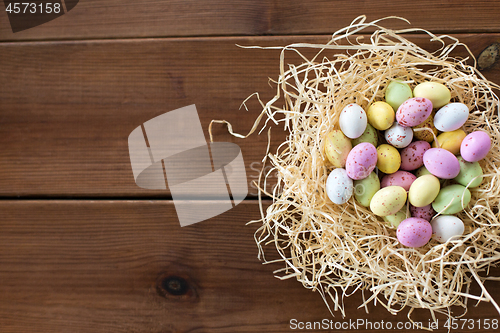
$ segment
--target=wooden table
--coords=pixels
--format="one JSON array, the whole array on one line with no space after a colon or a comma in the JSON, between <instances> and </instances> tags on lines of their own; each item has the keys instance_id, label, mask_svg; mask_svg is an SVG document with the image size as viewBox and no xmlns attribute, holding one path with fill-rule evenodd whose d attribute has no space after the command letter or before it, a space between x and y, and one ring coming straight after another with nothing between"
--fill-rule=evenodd
<instances>
[{"instance_id":1,"label":"wooden table","mask_svg":"<svg viewBox=\"0 0 500 333\"><path fill-rule=\"evenodd\" d=\"M306 323L325 319L340 323L359 320L407 322L406 311L393 317L381 306L357 309L362 299L359 292L346 300L347 317L331 317L319 294L305 289L295 280L280 281L272 276L279 265L261 265L253 237L257 225L245 225L248 220L260 218L254 188L244 202L226 213L196 225L180 228L169 191L139 189L133 180L126 138L136 126L162 113L190 104L196 104L206 136L211 119L227 119L240 134L248 131L261 108L253 101L248 112L238 108L243 100L257 90L266 101L275 93L268 85L268 77L277 77L279 51L243 49L235 45L281 46L294 42L326 42L331 33L351 22L357 15L366 14L370 20L390 15L404 16L415 26L458 37L478 56L485 48L500 41L499 1L360 1L236 0L192 1L83 0L63 17L28 30L12 34L5 11L0 16L0 332L292 332L291 319ZM224 126L214 127L215 140L234 142L241 146L250 182L255 178L267 144L265 134L242 140L229 136ZM491 304L482 303L476 308L472 301L465 319L478 320L500 318ZM494 64L482 74L500 84L500 65ZM500 283L486 283L492 295L500 302ZM416 311L414 319L428 323L429 313ZM427 47L432 47L423 34L410 37ZM385 24L393 28L408 27L405 23L393 20ZM457 331L480 332L477 322L474 328ZM277 145L283 136L275 135L272 144ZM441 321L439 332L446 332ZM364 326L357 331L372 331Z\"/></svg>"}]
</instances>

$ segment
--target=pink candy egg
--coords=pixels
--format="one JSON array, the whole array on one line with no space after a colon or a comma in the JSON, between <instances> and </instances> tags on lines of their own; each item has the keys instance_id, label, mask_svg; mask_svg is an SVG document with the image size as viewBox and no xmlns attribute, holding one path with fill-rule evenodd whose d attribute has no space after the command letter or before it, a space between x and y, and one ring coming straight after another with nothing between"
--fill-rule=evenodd
<instances>
[{"instance_id":1,"label":"pink candy egg","mask_svg":"<svg viewBox=\"0 0 500 333\"><path fill-rule=\"evenodd\" d=\"M401 151L401 164L400 168L403 170L409 171L417 169L423 166L423 156L426 151L431 148L430 143L423 141L415 141Z\"/></svg>"},{"instance_id":2,"label":"pink candy egg","mask_svg":"<svg viewBox=\"0 0 500 333\"><path fill-rule=\"evenodd\" d=\"M432 103L429 99L421 97L415 97L407 100L400 105L396 113L396 119L399 124L406 127L411 127L416 126L424 122L428 118L432 111L433 107Z\"/></svg>"},{"instance_id":3,"label":"pink candy egg","mask_svg":"<svg viewBox=\"0 0 500 333\"><path fill-rule=\"evenodd\" d=\"M366 178L374 169L376 165L377 161L377 151L374 145L368 142L364 142L355 146L349 153L347 157L346 164L345 168L349 177L354 180L358 180Z\"/></svg>"},{"instance_id":4,"label":"pink candy egg","mask_svg":"<svg viewBox=\"0 0 500 333\"><path fill-rule=\"evenodd\" d=\"M456 156L447 150L440 148L431 148L426 151L423 156L423 161L426 168L430 173L439 178L446 179L453 179L459 174L460 170L460 164Z\"/></svg>"},{"instance_id":5,"label":"pink candy egg","mask_svg":"<svg viewBox=\"0 0 500 333\"><path fill-rule=\"evenodd\" d=\"M432 218L436 213L434 209L432 208L432 204L430 204L426 206L420 207L416 207L410 204L409 208L412 217L420 218L430 222Z\"/></svg>"},{"instance_id":6,"label":"pink candy egg","mask_svg":"<svg viewBox=\"0 0 500 333\"><path fill-rule=\"evenodd\" d=\"M382 179L380 184L381 188L389 186L398 186L403 187L408 192L411 185L417 178L416 176L409 172L400 170L392 174L385 175Z\"/></svg>"},{"instance_id":7,"label":"pink candy egg","mask_svg":"<svg viewBox=\"0 0 500 333\"><path fill-rule=\"evenodd\" d=\"M404 220L400 223L397 229L397 238L400 243L408 247L420 247L425 245L429 241L432 236L432 227L430 223L424 219L415 217L411 217Z\"/></svg>"},{"instance_id":8,"label":"pink candy egg","mask_svg":"<svg viewBox=\"0 0 500 333\"><path fill-rule=\"evenodd\" d=\"M488 134L482 131L476 131L467 135L462 142L460 149L460 153L463 159L469 162L476 162L484 158L488 153L491 147L491 140Z\"/></svg>"}]
</instances>

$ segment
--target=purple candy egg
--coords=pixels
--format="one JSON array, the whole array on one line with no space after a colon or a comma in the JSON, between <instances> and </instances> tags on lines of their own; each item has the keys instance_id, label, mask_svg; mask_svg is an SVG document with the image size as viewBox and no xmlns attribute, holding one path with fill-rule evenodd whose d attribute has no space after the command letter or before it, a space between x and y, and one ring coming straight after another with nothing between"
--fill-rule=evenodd
<instances>
[{"instance_id":1,"label":"purple candy egg","mask_svg":"<svg viewBox=\"0 0 500 333\"><path fill-rule=\"evenodd\" d=\"M408 247L420 247L425 245L429 241L432 236L432 227L430 223L426 220L421 218L412 217L404 220L400 223L397 229L397 238L400 242L402 244Z\"/></svg>"},{"instance_id":2,"label":"purple candy egg","mask_svg":"<svg viewBox=\"0 0 500 333\"><path fill-rule=\"evenodd\" d=\"M400 169L408 171L414 170L420 168L423 164L423 156L426 151L431 148L430 143L423 141L415 141L401 151L401 164Z\"/></svg>"},{"instance_id":3,"label":"purple candy egg","mask_svg":"<svg viewBox=\"0 0 500 333\"><path fill-rule=\"evenodd\" d=\"M436 213L431 204L421 207L416 207L410 204L409 208L410 210L411 216L414 217L421 218L430 222L432 218Z\"/></svg>"},{"instance_id":4,"label":"purple candy egg","mask_svg":"<svg viewBox=\"0 0 500 333\"><path fill-rule=\"evenodd\" d=\"M382 179L380 184L381 188L391 186L398 186L403 187L408 192L411 185L417 178L415 175L409 172L399 170L392 174L385 175Z\"/></svg>"},{"instance_id":5,"label":"purple candy egg","mask_svg":"<svg viewBox=\"0 0 500 333\"><path fill-rule=\"evenodd\" d=\"M456 156L447 150L440 148L431 148L426 151L423 156L423 161L426 168L430 173L439 178L444 179L453 179L459 174L460 170L460 164Z\"/></svg>"},{"instance_id":6,"label":"purple candy egg","mask_svg":"<svg viewBox=\"0 0 500 333\"><path fill-rule=\"evenodd\" d=\"M486 132L480 131L476 131L467 135L462 142L460 149L460 153L463 159L469 162L476 162L484 158L488 153L491 147L491 141L490 137Z\"/></svg>"},{"instance_id":7,"label":"purple candy egg","mask_svg":"<svg viewBox=\"0 0 500 333\"><path fill-rule=\"evenodd\" d=\"M349 177L354 180L358 180L366 178L374 169L376 165L377 161L377 151L374 145L368 142L364 142L359 144L352 148L347 157L346 164L345 168Z\"/></svg>"},{"instance_id":8,"label":"purple candy egg","mask_svg":"<svg viewBox=\"0 0 500 333\"><path fill-rule=\"evenodd\" d=\"M396 119L399 124L406 127L411 127L416 126L424 122L428 118L432 111L433 107L432 103L429 99L421 97L415 97L407 100L400 105L396 113Z\"/></svg>"}]
</instances>

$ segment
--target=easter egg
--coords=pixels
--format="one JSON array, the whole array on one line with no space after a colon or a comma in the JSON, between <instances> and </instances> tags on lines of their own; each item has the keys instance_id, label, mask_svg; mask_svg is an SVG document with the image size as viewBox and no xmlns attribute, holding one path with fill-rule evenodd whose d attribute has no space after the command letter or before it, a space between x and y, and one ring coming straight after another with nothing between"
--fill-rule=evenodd
<instances>
[{"instance_id":1,"label":"easter egg","mask_svg":"<svg viewBox=\"0 0 500 333\"><path fill-rule=\"evenodd\" d=\"M415 174L417 178L422 176L425 175L429 174L432 175L426 168L427 167L423 166L416 170Z\"/></svg>"},{"instance_id":2,"label":"easter egg","mask_svg":"<svg viewBox=\"0 0 500 333\"><path fill-rule=\"evenodd\" d=\"M428 205L432 203L440 193L440 183L439 179L432 175L423 175L425 176L418 177L412 184L409 190L408 196L410 204L416 207L423 207Z\"/></svg>"},{"instance_id":3,"label":"easter egg","mask_svg":"<svg viewBox=\"0 0 500 333\"><path fill-rule=\"evenodd\" d=\"M392 107L395 112L401 104L408 99L412 98L413 94L411 89L409 85L403 82L395 80L389 83L385 91L385 101Z\"/></svg>"},{"instance_id":4,"label":"easter egg","mask_svg":"<svg viewBox=\"0 0 500 333\"><path fill-rule=\"evenodd\" d=\"M401 169L404 170L409 171L417 169L423 166L423 156L426 151L431 148L430 144L425 141L417 141L413 142L401 151Z\"/></svg>"},{"instance_id":5,"label":"easter egg","mask_svg":"<svg viewBox=\"0 0 500 333\"><path fill-rule=\"evenodd\" d=\"M396 122L389 128L385 132L385 138L388 143L393 146L397 148L403 148L407 146L412 142L413 136L413 131L410 127L406 127L402 126Z\"/></svg>"},{"instance_id":6,"label":"easter egg","mask_svg":"<svg viewBox=\"0 0 500 333\"><path fill-rule=\"evenodd\" d=\"M483 172L481 167L478 162L469 162L465 161L462 157L457 157L460 164L460 171L458 175L453 179L460 184L467 187L472 188L478 187L482 183L483 177Z\"/></svg>"},{"instance_id":7,"label":"easter egg","mask_svg":"<svg viewBox=\"0 0 500 333\"><path fill-rule=\"evenodd\" d=\"M446 242L453 237L460 236L464 233L465 227L463 221L457 217L452 215L440 215L435 218L430 222L432 227L433 238L442 243Z\"/></svg>"},{"instance_id":8,"label":"easter egg","mask_svg":"<svg viewBox=\"0 0 500 333\"><path fill-rule=\"evenodd\" d=\"M404 205L406 201L407 197L406 191L402 187L396 186L390 186L381 189L375 193L370 203L370 208L372 212L376 215L381 216L385 216L392 215L398 212Z\"/></svg>"},{"instance_id":9,"label":"easter egg","mask_svg":"<svg viewBox=\"0 0 500 333\"><path fill-rule=\"evenodd\" d=\"M368 121L375 129L380 130L385 130L391 127L394 122L395 116L394 110L388 103L381 101L377 101L370 105L367 111L367 117Z\"/></svg>"},{"instance_id":10,"label":"easter egg","mask_svg":"<svg viewBox=\"0 0 500 333\"><path fill-rule=\"evenodd\" d=\"M328 198L335 204L342 204L348 201L352 195L353 191L353 182L348 176L346 171L342 168L335 168L329 175L326 182L326 190Z\"/></svg>"},{"instance_id":11,"label":"easter egg","mask_svg":"<svg viewBox=\"0 0 500 333\"><path fill-rule=\"evenodd\" d=\"M460 165L458 161L457 157L450 152L444 149L440 148L431 148L425 152L423 158L424 164L426 168L429 172L437 177L444 179L451 179L456 177L459 173L460 169Z\"/></svg>"},{"instance_id":12,"label":"easter egg","mask_svg":"<svg viewBox=\"0 0 500 333\"><path fill-rule=\"evenodd\" d=\"M392 146L387 144L381 144L377 149L377 163L376 165L380 171L389 174L395 173L400 167L401 162L401 158L398 150Z\"/></svg>"},{"instance_id":13,"label":"easter egg","mask_svg":"<svg viewBox=\"0 0 500 333\"><path fill-rule=\"evenodd\" d=\"M416 176L411 173L406 171L399 170L394 173L385 175L381 180L380 184L381 188L387 187L390 186L398 186L402 187L407 191L408 191L411 185L417 178Z\"/></svg>"},{"instance_id":14,"label":"easter egg","mask_svg":"<svg viewBox=\"0 0 500 333\"><path fill-rule=\"evenodd\" d=\"M463 210L469 203L471 199L471 195L470 191L463 186L458 184L453 184L445 187L441 190L436 198L432 204L433 209L437 212L441 214L455 214ZM463 200L463 206L461 205Z\"/></svg>"},{"instance_id":15,"label":"easter egg","mask_svg":"<svg viewBox=\"0 0 500 333\"><path fill-rule=\"evenodd\" d=\"M363 142L367 142L372 144L376 147L378 144L378 137L377 130L376 130L368 123L366 128L362 135L360 137L351 140L352 144L352 146L355 146Z\"/></svg>"},{"instance_id":16,"label":"easter egg","mask_svg":"<svg viewBox=\"0 0 500 333\"><path fill-rule=\"evenodd\" d=\"M434 125L439 131L446 132L453 131L459 129L467 121L469 114L469 108L463 103L456 102L447 104L440 108L436 113L434 117Z\"/></svg>"},{"instance_id":17,"label":"easter egg","mask_svg":"<svg viewBox=\"0 0 500 333\"><path fill-rule=\"evenodd\" d=\"M369 206L372 198L376 192L380 189L380 182L377 174L372 171L369 176L365 178L360 180L356 180L353 182L354 186L354 195L357 202L361 205L365 207Z\"/></svg>"},{"instance_id":18,"label":"easter egg","mask_svg":"<svg viewBox=\"0 0 500 333\"><path fill-rule=\"evenodd\" d=\"M406 206L405 204L397 213L390 215L382 217L384 221L388 222L388 226L392 228L397 228L402 221L407 218L406 211Z\"/></svg>"},{"instance_id":19,"label":"easter egg","mask_svg":"<svg viewBox=\"0 0 500 333\"><path fill-rule=\"evenodd\" d=\"M351 103L344 107L340 114L339 121L339 125L342 131L348 138L353 139L357 138L362 135L366 128L367 124L367 119L365 111L358 105L354 103Z\"/></svg>"},{"instance_id":20,"label":"easter egg","mask_svg":"<svg viewBox=\"0 0 500 333\"><path fill-rule=\"evenodd\" d=\"M433 123L433 118L432 113L424 122L417 126L413 127L414 137L418 140L420 140L430 142L434 141L435 138L434 135L437 135L438 132Z\"/></svg>"},{"instance_id":21,"label":"easter egg","mask_svg":"<svg viewBox=\"0 0 500 333\"><path fill-rule=\"evenodd\" d=\"M374 169L377 163L377 149L372 144L364 142L357 145L349 152L346 162L346 171L349 177L354 180L358 180L366 178Z\"/></svg>"},{"instance_id":22,"label":"easter egg","mask_svg":"<svg viewBox=\"0 0 500 333\"><path fill-rule=\"evenodd\" d=\"M325 142L325 154L327 158L332 165L337 168L344 167L349 153L352 148L351 141L339 130L333 130L326 135Z\"/></svg>"},{"instance_id":23,"label":"easter egg","mask_svg":"<svg viewBox=\"0 0 500 333\"><path fill-rule=\"evenodd\" d=\"M425 82L417 85L414 89L413 93L415 97L421 97L429 99L431 101L434 108L440 108L445 105L449 103L451 99L451 93L449 89L444 85L440 83L434 82Z\"/></svg>"},{"instance_id":24,"label":"easter egg","mask_svg":"<svg viewBox=\"0 0 500 333\"><path fill-rule=\"evenodd\" d=\"M428 242L432 236L432 228L431 224L427 221L420 218L412 217L404 220L400 223L398 227L396 232L398 241L405 246L410 247L419 247L423 246L428 243Z\"/></svg>"},{"instance_id":25,"label":"easter egg","mask_svg":"<svg viewBox=\"0 0 500 333\"><path fill-rule=\"evenodd\" d=\"M491 141L490 137L486 132L480 131L474 131L466 136L462 142L460 149L460 153L464 160L470 162L475 162L480 160L484 158L488 153L490 149L491 145Z\"/></svg>"},{"instance_id":26,"label":"easter egg","mask_svg":"<svg viewBox=\"0 0 500 333\"><path fill-rule=\"evenodd\" d=\"M410 208L409 206L410 212L412 217L416 217L424 219L428 221L431 221L432 217L437 213L433 209L431 204L421 207L416 207L410 204Z\"/></svg>"},{"instance_id":27,"label":"easter egg","mask_svg":"<svg viewBox=\"0 0 500 333\"><path fill-rule=\"evenodd\" d=\"M396 119L399 124L406 127L411 127L416 126L424 122L428 118L432 111L433 107L432 103L429 99L420 97L415 97L405 101L403 104L401 104L396 113Z\"/></svg>"},{"instance_id":28,"label":"easter egg","mask_svg":"<svg viewBox=\"0 0 500 333\"><path fill-rule=\"evenodd\" d=\"M440 146L439 148L442 148L449 151L455 155L459 154L462 141L466 137L466 133L460 129L458 129L453 131L441 133L437 138L437 140ZM432 146L437 149L437 144L435 140Z\"/></svg>"}]
</instances>

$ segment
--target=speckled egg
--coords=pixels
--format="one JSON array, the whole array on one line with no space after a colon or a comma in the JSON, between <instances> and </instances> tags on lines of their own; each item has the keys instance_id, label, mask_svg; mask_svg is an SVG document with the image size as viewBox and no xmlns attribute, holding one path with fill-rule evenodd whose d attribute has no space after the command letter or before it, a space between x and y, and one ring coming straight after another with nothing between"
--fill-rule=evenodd
<instances>
[{"instance_id":1,"label":"speckled egg","mask_svg":"<svg viewBox=\"0 0 500 333\"><path fill-rule=\"evenodd\" d=\"M449 89L444 85L440 83L434 82L426 82L419 84L415 87L413 92L415 97L423 97L429 99L432 103L434 108L440 108L445 105L449 103L451 99L451 93Z\"/></svg>"},{"instance_id":2,"label":"speckled egg","mask_svg":"<svg viewBox=\"0 0 500 333\"><path fill-rule=\"evenodd\" d=\"M387 225L391 228L397 228L401 222L407 218L406 209L407 211L406 206L405 204L398 212L392 215L385 216L384 215L383 220L387 222Z\"/></svg>"},{"instance_id":3,"label":"speckled egg","mask_svg":"<svg viewBox=\"0 0 500 333\"><path fill-rule=\"evenodd\" d=\"M423 166L421 167L415 171L415 175L418 177L416 178L420 177L424 175L431 174L426 168L427 167Z\"/></svg>"},{"instance_id":4,"label":"speckled egg","mask_svg":"<svg viewBox=\"0 0 500 333\"><path fill-rule=\"evenodd\" d=\"M457 217L452 215L440 215L435 218L430 222L432 227L433 236L438 242L445 243L453 237L460 236L464 233L465 227L463 221Z\"/></svg>"},{"instance_id":5,"label":"speckled egg","mask_svg":"<svg viewBox=\"0 0 500 333\"><path fill-rule=\"evenodd\" d=\"M382 178L380 184L381 188L387 187L390 186L398 186L402 187L407 191L408 191L411 185L417 178L416 176L409 172L400 170L394 173L386 175Z\"/></svg>"},{"instance_id":6,"label":"speckled egg","mask_svg":"<svg viewBox=\"0 0 500 333\"><path fill-rule=\"evenodd\" d=\"M410 247L419 247L423 246L428 243L432 236L432 227L430 223L424 219L413 217L404 220L400 223L398 227L396 232L398 241L405 246Z\"/></svg>"},{"instance_id":7,"label":"speckled egg","mask_svg":"<svg viewBox=\"0 0 500 333\"><path fill-rule=\"evenodd\" d=\"M401 151L401 169L404 170L409 171L417 169L423 166L423 156L426 151L431 148L430 144L425 141L417 141L413 142Z\"/></svg>"},{"instance_id":8,"label":"speckled egg","mask_svg":"<svg viewBox=\"0 0 500 333\"><path fill-rule=\"evenodd\" d=\"M464 160L471 162L475 162L485 158L489 151L491 147L491 141L490 137L486 132L480 131L474 131L465 137L461 144L460 153Z\"/></svg>"},{"instance_id":9,"label":"speckled egg","mask_svg":"<svg viewBox=\"0 0 500 333\"><path fill-rule=\"evenodd\" d=\"M385 91L385 101L392 107L395 112L401 104L405 101L413 97L412 91L409 85L405 83L398 80L394 80L389 83Z\"/></svg>"},{"instance_id":10,"label":"speckled egg","mask_svg":"<svg viewBox=\"0 0 500 333\"><path fill-rule=\"evenodd\" d=\"M452 184L454 185L449 185L443 188L432 204L433 209L437 212L441 214L455 214L463 210L469 203L471 199L471 195L470 191L463 186L456 184Z\"/></svg>"},{"instance_id":11,"label":"speckled egg","mask_svg":"<svg viewBox=\"0 0 500 333\"><path fill-rule=\"evenodd\" d=\"M392 146L387 144L383 144L377 147L377 166L380 171L387 174L391 174L396 172L400 167L401 162L401 158L398 150Z\"/></svg>"},{"instance_id":12,"label":"speckled egg","mask_svg":"<svg viewBox=\"0 0 500 333\"><path fill-rule=\"evenodd\" d=\"M412 217L415 217L424 219L428 221L431 221L432 217L437 213L433 209L431 204L421 207L416 207L410 204L409 208Z\"/></svg>"},{"instance_id":13,"label":"speckled egg","mask_svg":"<svg viewBox=\"0 0 500 333\"><path fill-rule=\"evenodd\" d=\"M369 206L372 198L376 192L380 189L380 182L377 174L372 171L369 176L361 180L354 180L354 195L357 202L361 205L365 207Z\"/></svg>"},{"instance_id":14,"label":"speckled egg","mask_svg":"<svg viewBox=\"0 0 500 333\"><path fill-rule=\"evenodd\" d=\"M342 168L335 168L329 175L326 182L326 190L328 198L335 204L341 204L345 203L349 200L352 195L353 191L353 182L348 176L346 171Z\"/></svg>"},{"instance_id":15,"label":"speckled egg","mask_svg":"<svg viewBox=\"0 0 500 333\"><path fill-rule=\"evenodd\" d=\"M325 142L325 154L327 158L332 165L337 168L344 167L349 153L352 148L351 141L339 130L333 130L326 135Z\"/></svg>"},{"instance_id":16,"label":"speckled egg","mask_svg":"<svg viewBox=\"0 0 500 333\"><path fill-rule=\"evenodd\" d=\"M410 127L406 127L402 126L396 122L389 128L389 129L385 131L385 138L388 143L393 146L397 148L403 148L407 146L412 142L413 136L413 131Z\"/></svg>"},{"instance_id":17,"label":"speckled egg","mask_svg":"<svg viewBox=\"0 0 500 333\"><path fill-rule=\"evenodd\" d=\"M425 176L418 177L412 184L409 190L408 197L411 204L416 207L423 207L428 205L432 203L438 195L440 191L440 182L438 178L432 175L423 175Z\"/></svg>"},{"instance_id":18,"label":"speckled egg","mask_svg":"<svg viewBox=\"0 0 500 333\"><path fill-rule=\"evenodd\" d=\"M417 140L420 140L430 142L434 141L435 138L434 135L437 135L438 132L433 123L433 115L431 114L423 123L414 127L413 126L414 136Z\"/></svg>"},{"instance_id":19,"label":"speckled egg","mask_svg":"<svg viewBox=\"0 0 500 333\"><path fill-rule=\"evenodd\" d=\"M377 130L376 130L368 123L366 128L362 135L360 137L351 140L352 144L353 147L363 142L367 142L373 144L375 147L378 146L378 137Z\"/></svg>"},{"instance_id":20,"label":"speckled egg","mask_svg":"<svg viewBox=\"0 0 500 333\"><path fill-rule=\"evenodd\" d=\"M376 215L381 216L385 216L392 215L398 212L404 205L406 201L407 197L406 191L402 187L398 186L390 186L381 189L375 193L370 203L370 208L372 212Z\"/></svg>"},{"instance_id":21,"label":"speckled egg","mask_svg":"<svg viewBox=\"0 0 500 333\"><path fill-rule=\"evenodd\" d=\"M348 138L353 139L357 138L361 136L365 130L367 125L367 117L365 111L358 104L352 103L344 107L340 114L339 121L339 125L342 131Z\"/></svg>"},{"instance_id":22,"label":"speckled egg","mask_svg":"<svg viewBox=\"0 0 500 333\"><path fill-rule=\"evenodd\" d=\"M375 129L380 130L385 130L391 127L394 122L395 116L394 110L388 103L381 101L377 101L370 105L367 111L367 117L368 121Z\"/></svg>"},{"instance_id":23,"label":"speckled egg","mask_svg":"<svg viewBox=\"0 0 500 333\"><path fill-rule=\"evenodd\" d=\"M458 161L457 157L450 152L444 149L440 148L431 148L425 152L423 158L425 167L429 172L437 177L444 179L450 179L455 178L458 174L460 170L460 165Z\"/></svg>"},{"instance_id":24,"label":"speckled egg","mask_svg":"<svg viewBox=\"0 0 500 333\"><path fill-rule=\"evenodd\" d=\"M469 111L468 106L462 103L456 102L454 103L450 103L444 106L437 111L434 117L434 125L439 131L446 132L453 131L458 129L465 124L469 115Z\"/></svg>"},{"instance_id":25,"label":"speckled egg","mask_svg":"<svg viewBox=\"0 0 500 333\"><path fill-rule=\"evenodd\" d=\"M416 126L424 122L428 118L432 111L433 107L432 103L429 99L425 98L418 97L414 97L405 101L403 104L401 104L396 113L396 119L399 124L406 127L411 127Z\"/></svg>"},{"instance_id":26,"label":"speckled egg","mask_svg":"<svg viewBox=\"0 0 500 333\"><path fill-rule=\"evenodd\" d=\"M466 137L466 133L460 129L458 129L453 131L441 133L437 138L437 140L441 148L445 149L449 151L455 155L459 154L462 141ZM437 144L435 140L432 146L437 149Z\"/></svg>"},{"instance_id":27,"label":"speckled egg","mask_svg":"<svg viewBox=\"0 0 500 333\"><path fill-rule=\"evenodd\" d=\"M472 188L478 187L482 183L483 177L483 172L479 162L469 162L465 161L462 157L457 157L460 164L460 171L458 175L453 179L460 184L467 187Z\"/></svg>"},{"instance_id":28,"label":"speckled egg","mask_svg":"<svg viewBox=\"0 0 500 333\"><path fill-rule=\"evenodd\" d=\"M346 163L346 170L349 177L354 180L358 180L366 178L374 169L377 163L377 149L372 144L364 142L356 146L349 152Z\"/></svg>"}]
</instances>

